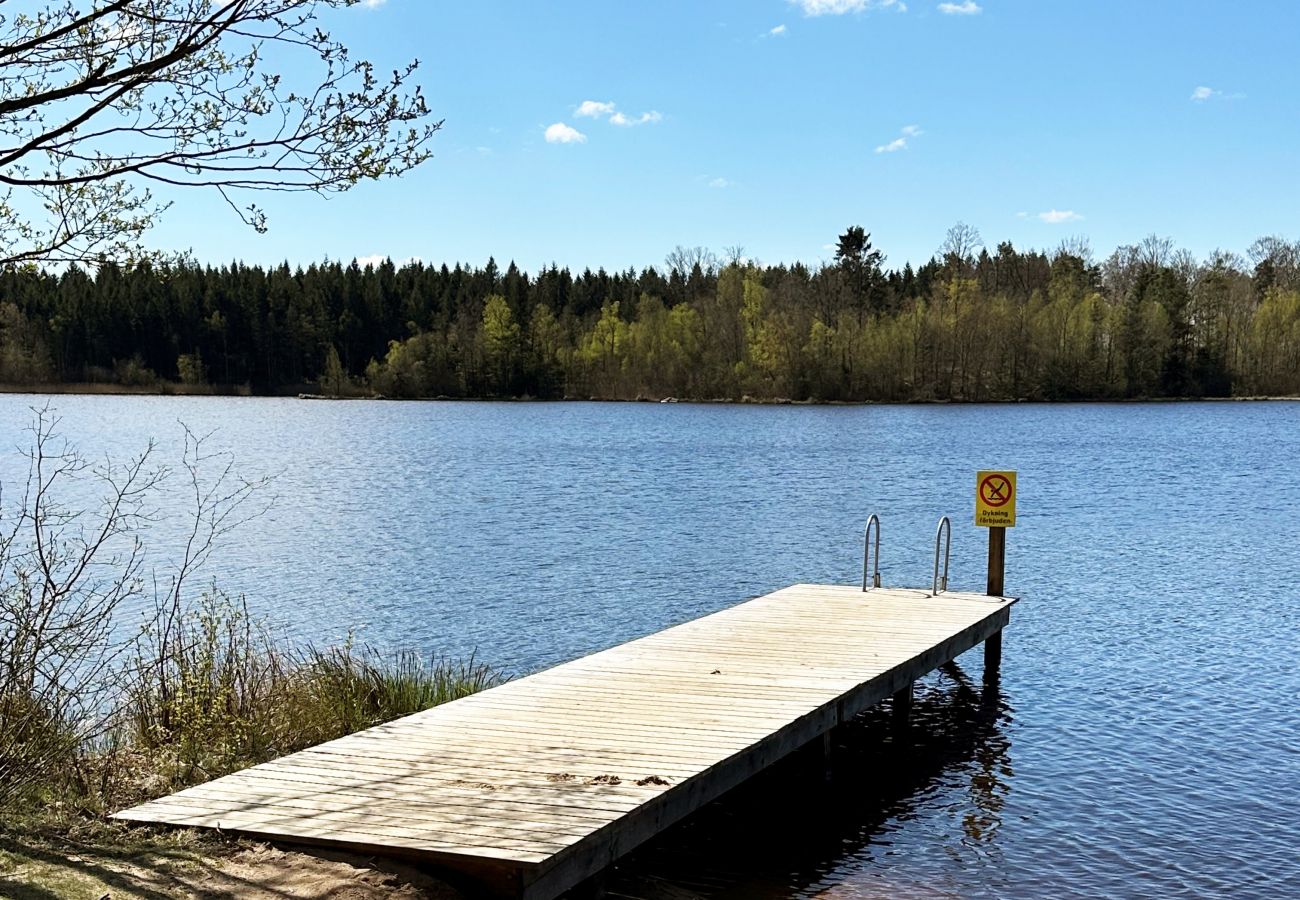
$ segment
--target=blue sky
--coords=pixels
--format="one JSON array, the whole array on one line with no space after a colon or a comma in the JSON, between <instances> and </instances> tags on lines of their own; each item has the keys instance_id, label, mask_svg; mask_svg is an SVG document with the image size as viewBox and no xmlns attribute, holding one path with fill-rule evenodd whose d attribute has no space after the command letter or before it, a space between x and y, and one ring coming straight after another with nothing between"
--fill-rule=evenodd
<instances>
[{"instance_id":1,"label":"blue sky","mask_svg":"<svg viewBox=\"0 0 1300 900\"><path fill-rule=\"evenodd\" d=\"M1055 247L1063 238L1086 234L1098 256L1155 232L1202 256L1217 247L1241 251L1263 233L1300 237L1300 70L1295 59L1300 3L1067 0L709 0L655 3L387 0L330 15L329 24L355 51L387 70L415 57L431 109L446 123L434 142L435 158L401 180L367 185L327 201L310 196L269 199L270 233L256 236L212 198L182 197L152 239L167 250L191 248L202 261L305 262L377 256L482 264L490 254L532 270L553 261L579 269L658 265L675 245L740 246L762 262L827 260L834 237L853 223L867 228L892 265L926 260L958 219L977 227L989 244L1011 239L1019 247Z\"/></svg>"}]
</instances>

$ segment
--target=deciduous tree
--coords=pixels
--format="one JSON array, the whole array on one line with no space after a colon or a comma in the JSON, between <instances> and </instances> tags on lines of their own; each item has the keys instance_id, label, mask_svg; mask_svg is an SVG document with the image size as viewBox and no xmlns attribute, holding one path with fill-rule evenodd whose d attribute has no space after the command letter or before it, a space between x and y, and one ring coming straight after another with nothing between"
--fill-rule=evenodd
<instances>
[{"instance_id":1,"label":"deciduous tree","mask_svg":"<svg viewBox=\"0 0 1300 900\"><path fill-rule=\"evenodd\" d=\"M141 237L167 205L154 195L156 189L199 188L218 192L252 228L266 229L266 215L248 196L263 192L341 192L365 180L401 174L429 157L428 143L436 129L419 88L411 85L415 61L383 78L320 26L323 11L354 6L362 0L92 0L88 3L34 2L0 5L0 263L83 261L103 255L123 259L137 255ZM281 75L289 70L306 72L301 78Z\"/></svg>"}]
</instances>

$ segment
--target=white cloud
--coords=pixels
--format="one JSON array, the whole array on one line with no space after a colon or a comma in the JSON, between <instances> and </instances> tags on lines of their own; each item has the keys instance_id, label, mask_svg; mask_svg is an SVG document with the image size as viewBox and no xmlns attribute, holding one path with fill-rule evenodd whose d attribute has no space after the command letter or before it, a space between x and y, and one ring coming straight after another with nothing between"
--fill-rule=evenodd
<instances>
[{"instance_id":1,"label":"white cloud","mask_svg":"<svg viewBox=\"0 0 1300 900\"><path fill-rule=\"evenodd\" d=\"M951 2L943 2L938 5L938 10L945 15L960 15L967 16L980 14L982 11L982 7L972 0L964 0L964 2L957 3Z\"/></svg>"},{"instance_id":2,"label":"white cloud","mask_svg":"<svg viewBox=\"0 0 1300 900\"><path fill-rule=\"evenodd\" d=\"M384 5L388 0L362 0L361 6L370 9L375 9Z\"/></svg>"},{"instance_id":3,"label":"white cloud","mask_svg":"<svg viewBox=\"0 0 1300 900\"><path fill-rule=\"evenodd\" d=\"M900 129L900 136L889 142L874 148L877 154L898 152L909 148L909 140L925 133L918 125L907 125Z\"/></svg>"},{"instance_id":4,"label":"white cloud","mask_svg":"<svg viewBox=\"0 0 1300 900\"><path fill-rule=\"evenodd\" d=\"M789 0L789 2L801 8L805 15L811 17L827 15L841 15L849 13L859 13L872 9L892 9L899 12L906 12L907 6L903 0Z\"/></svg>"},{"instance_id":5,"label":"white cloud","mask_svg":"<svg viewBox=\"0 0 1300 900\"><path fill-rule=\"evenodd\" d=\"M1246 95L1240 92L1228 93L1222 90L1213 88L1206 86L1198 86L1193 91L1190 98L1193 102L1203 103L1212 100L1237 100L1244 99Z\"/></svg>"},{"instance_id":6,"label":"white cloud","mask_svg":"<svg viewBox=\"0 0 1300 900\"><path fill-rule=\"evenodd\" d=\"M662 114L657 111L650 111L640 115L639 117L629 117L621 112L615 112L609 117L609 122L617 126L630 127L645 124L653 124L662 121Z\"/></svg>"},{"instance_id":7,"label":"white cloud","mask_svg":"<svg viewBox=\"0 0 1300 900\"><path fill-rule=\"evenodd\" d=\"M733 186L733 182L723 177L715 177L708 182L708 187L715 189L724 189Z\"/></svg>"},{"instance_id":8,"label":"white cloud","mask_svg":"<svg viewBox=\"0 0 1300 900\"><path fill-rule=\"evenodd\" d=\"M384 254L374 254L370 255L356 257L355 261L360 268L364 269L368 267L372 267L377 268L387 261L393 259L389 256ZM421 258L417 256L412 256L401 260L397 260L393 261L395 266L400 267L405 265L423 262Z\"/></svg>"},{"instance_id":9,"label":"white cloud","mask_svg":"<svg viewBox=\"0 0 1300 900\"><path fill-rule=\"evenodd\" d=\"M770 36L783 36L787 34L788 30L786 24L781 24L770 29L767 34Z\"/></svg>"},{"instance_id":10,"label":"white cloud","mask_svg":"<svg viewBox=\"0 0 1300 900\"><path fill-rule=\"evenodd\" d=\"M590 100L584 100L578 107L574 113L575 117L581 117L600 118L612 114L616 108L614 102L606 102Z\"/></svg>"},{"instance_id":11,"label":"white cloud","mask_svg":"<svg viewBox=\"0 0 1300 900\"><path fill-rule=\"evenodd\" d=\"M1061 210L1051 209L1051 210L1037 214L1037 218L1041 221L1048 224L1060 224L1079 221L1085 217L1072 210Z\"/></svg>"},{"instance_id":12,"label":"white cloud","mask_svg":"<svg viewBox=\"0 0 1300 900\"><path fill-rule=\"evenodd\" d=\"M584 134L564 123L555 123L545 129L545 142L556 144L585 143L587 138Z\"/></svg>"},{"instance_id":13,"label":"white cloud","mask_svg":"<svg viewBox=\"0 0 1300 900\"><path fill-rule=\"evenodd\" d=\"M660 112L652 110L636 116L630 116L617 110L615 102L609 101L585 100L575 109L574 116L598 119L603 118L613 125L623 127L629 127L647 124L654 124L662 121L663 116ZM552 129L548 129L548 140L552 140L549 135Z\"/></svg>"}]
</instances>

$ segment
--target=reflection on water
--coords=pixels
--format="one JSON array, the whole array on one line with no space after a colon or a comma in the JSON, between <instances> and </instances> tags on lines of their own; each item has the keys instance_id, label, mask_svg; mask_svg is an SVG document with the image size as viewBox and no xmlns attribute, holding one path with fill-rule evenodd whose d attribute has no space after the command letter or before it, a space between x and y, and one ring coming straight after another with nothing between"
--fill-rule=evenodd
<instances>
[{"instance_id":1,"label":"reflection on water","mask_svg":"<svg viewBox=\"0 0 1300 900\"><path fill-rule=\"evenodd\" d=\"M997 865L999 831L1013 774L1007 730L1013 711L996 677L983 685L974 681L957 661L917 684L909 724L899 723L891 701L882 702L833 734L833 760L828 780L819 740L696 814L637 851L619 866L608 887L612 896L650 900L683 900L687 898L884 897L946 895L935 884L916 884L910 871L895 871L896 833L941 802L953 813L949 834L934 832L937 840L948 840L951 863L969 871Z\"/></svg>"}]
</instances>

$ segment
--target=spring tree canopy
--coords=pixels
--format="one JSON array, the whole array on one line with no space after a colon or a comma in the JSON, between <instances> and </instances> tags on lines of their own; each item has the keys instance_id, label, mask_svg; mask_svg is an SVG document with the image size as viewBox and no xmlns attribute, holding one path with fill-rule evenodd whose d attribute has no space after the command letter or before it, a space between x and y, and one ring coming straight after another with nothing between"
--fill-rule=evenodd
<instances>
[{"instance_id":1,"label":"spring tree canopy","mask_svg":"<svg viewBox=\"0 0 1300 900\"><path fill-rule=\"evenodd\" d=\"M33 0L0 0L0 263L67 263L101 258L134 259L142 236L167 206L154 192L175 196L174 188L202 188L218 192L249 226L265 231L266 215L248 196L267 191L344 192L362 181L401 174L429 157L428 143L442 123L430 121L424 97L412 81L417 61L382 78L369 62L352 58L346 47L320 26L322 14L362 0Z\"/></svg>"}]
</instances>

